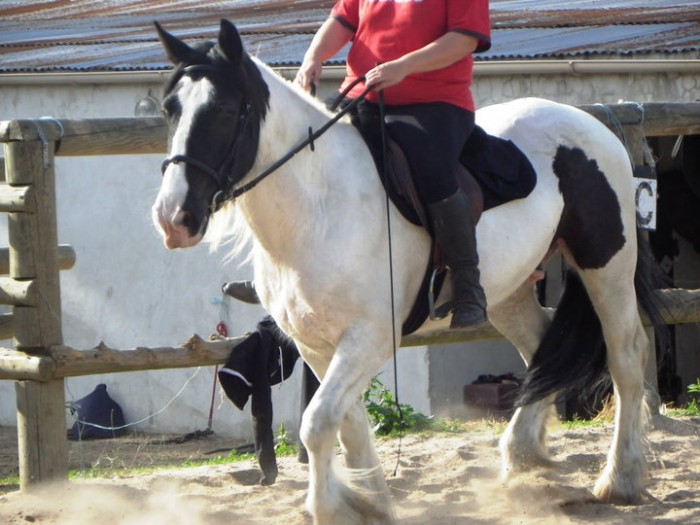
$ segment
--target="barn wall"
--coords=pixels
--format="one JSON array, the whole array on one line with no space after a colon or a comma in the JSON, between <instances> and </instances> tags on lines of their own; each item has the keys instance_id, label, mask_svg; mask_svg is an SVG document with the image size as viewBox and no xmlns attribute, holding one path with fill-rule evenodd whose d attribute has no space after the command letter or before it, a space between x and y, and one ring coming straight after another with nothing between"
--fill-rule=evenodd
<instances>
[{"instance_id":1,"label":"barn wall","mask_svg":"<svg viewBox=\"0 0 700 525\"><path fill-rule=\"evenodd\" d=\"M654 73L578 75L574 74L562 75L522 75L512 76L496 75L492 76L482 75L477 76L474 88L474 94L478 107L521 97L532 96L547 98L569 104L617 103L621 101L644 102L689 102L697 100L700 96L700 73Z\"/></svg>"}]
</instances>

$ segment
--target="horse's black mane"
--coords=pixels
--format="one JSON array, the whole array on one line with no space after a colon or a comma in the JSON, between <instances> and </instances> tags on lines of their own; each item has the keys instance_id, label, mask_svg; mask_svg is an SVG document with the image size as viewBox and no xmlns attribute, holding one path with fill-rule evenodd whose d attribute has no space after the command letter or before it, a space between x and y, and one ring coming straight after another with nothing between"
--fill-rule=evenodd
<instances>
[{"instance_id":1,"label":"horse's black mane","mask_svg":"<svg viewBox=\"0 0 700 525\"><path fill-rule=\"evenodd\" d=\"M231 89L237 91L251 94L249 101L260 116L264 118L269 104L269 92L266 85L262 80L260 72L246 51L242 53L240 68L232 68L231 62L224 55L214 41L198 42L191 46L192 52L188 58L174 67L171 76L167 81L164 90L164 96L168 95L174 88L185 73L186 68L193 65L212 65L220 68L223 74L229 72L237 74L226 75L227 82L231 82ZM266 88L260 91L260 85Z\"/></svg>"},{"instance_id":2,"label":"horse's black mane","mask_svg":"<svg viewBox=\"0 0 700 525\"><path fill-rule=\"evenodd\" d=\"M173 68L172 72L165 85L164 90L164 95L169 94L184 74L184 69L190 65L201 64L213 64L212 60L209 57L209 53L215 46L214 42L209 41L195 44L192 47L193 52L187 60L180 63Z\"/></svg>"}]
</instances>

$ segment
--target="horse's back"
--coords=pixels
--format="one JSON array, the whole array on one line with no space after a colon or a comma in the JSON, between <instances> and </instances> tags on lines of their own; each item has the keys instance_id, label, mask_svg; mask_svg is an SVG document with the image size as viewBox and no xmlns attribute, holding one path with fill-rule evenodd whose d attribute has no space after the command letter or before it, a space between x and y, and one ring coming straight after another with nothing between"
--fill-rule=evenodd
<instances>
[{"instance_id":1,"label":"horse's back","mask_svg":"<svg viewBox=\"0 0 700 525\"><path fill-rule=\"evenodd\" d=\"M565 165L578 164L575 169L587 163L585 171L596 171L605 179L617 197L623 210L634 209L634 195L631 191L633 178L629 153L623 144L609 128L590 114L573 106L538 98L523 98L485 107L477 112L477 123L489 133L512 141L522 150L532 163L538 175L538 181L553 174L560 191L564 191L561 169Z\"/></svg>"},{"instance_id":2,"label":"horse's back","mask_svg":"<svg viewBox=\"0 0 700 525\"><path fill-rule=\"evenodd\" d=\"M490 134L502 137L512 141L536 164L542 157L547 163L556 153L561 146L583 150L587 157L606 164L602 169L609 178L628 177L629 157L623 145L609 128L587 112L570 105L534 97L528 97L483 107L477 111L476 122ZM543 167L535 165L536 170L541 173Z\"/></svg>"}]
</instances>

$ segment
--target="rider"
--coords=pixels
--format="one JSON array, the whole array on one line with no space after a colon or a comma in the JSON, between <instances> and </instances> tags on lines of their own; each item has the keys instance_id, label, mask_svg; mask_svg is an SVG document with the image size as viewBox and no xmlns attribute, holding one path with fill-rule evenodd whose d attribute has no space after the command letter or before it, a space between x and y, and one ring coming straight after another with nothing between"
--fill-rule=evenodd
<instances>
[{"instance_id":1,"label":"rider","mask_svg":"<svg viewBox=\"0 0 700 525\"><path fill-rule=\"evenodd\" d=\"M490 49L488 0L338 0L327 19L315 35L305 55L295 81L308 91L320 80L322 64L352 40L347 59L347 72L341 90L363 75L367 78L348 92L350 98L357 97L367 86L376 88L366 96L370 103L378 103L378 90L384 91L386 121L390 135L402 148L410 163L419 195L427 206L435 236L442 248L447 266L451 269L454 298L451 324L453 328L472 327L486 321L486 299L480 283L474 219L466 197L458 186L455 175L460 152L474 126L474 103L471 92L473 53Z\"/></svg>"}]
</instances>

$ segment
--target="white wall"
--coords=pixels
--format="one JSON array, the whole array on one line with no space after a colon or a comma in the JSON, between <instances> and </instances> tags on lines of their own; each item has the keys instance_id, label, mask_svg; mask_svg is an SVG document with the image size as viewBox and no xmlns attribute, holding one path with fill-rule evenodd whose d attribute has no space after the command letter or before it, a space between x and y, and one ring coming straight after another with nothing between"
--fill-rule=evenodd
<instances>
[{"instance_id":1,"label":"white wall","mask_svg":"<svg viewBox=\"0 0 700 525\"><path fill-rule=\"evenodd\" d=\"M696 69L685 73L644 73L616 74L612 73L600 74L575 74L557 75L527 74L510 76L500 75L480 75L476 77L473 91L477 107L498 103L516 98L532 96L551 99L559 102L571 104L617 103L621 101L644 102L690 102L700 98L700 72Z\"/></svg>"}]
</instances>

